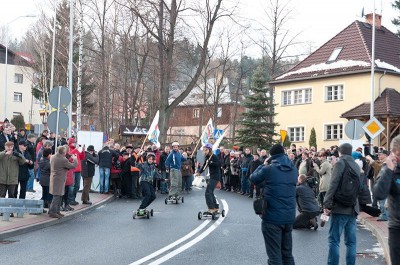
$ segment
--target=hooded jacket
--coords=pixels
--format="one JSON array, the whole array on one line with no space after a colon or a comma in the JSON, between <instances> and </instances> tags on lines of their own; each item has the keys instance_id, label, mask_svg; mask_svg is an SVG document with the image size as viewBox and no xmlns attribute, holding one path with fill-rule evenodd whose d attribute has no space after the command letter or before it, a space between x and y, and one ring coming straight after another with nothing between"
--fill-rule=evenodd
<instances>
[{"instance_id":1,"label":"hooded jacket","mask_svg":"<svg viewBox=\"0 0 400 265\"><path fill-rule=\"evenodd\" d=\"M388 226L389 228L400 229L400 165L398 165L392 170L388 168L385 164L382 168L377 178L377 182L375 183L374 190L373 194L377 200L382 200L388 198L388 211L389 221Z\"/></svg>"},{"instance_id":2,"label":"hooded jacket","mask_svg":"<svg viewBox=\"0 0 400 265\"><path fill-rule=\"evenodd\" d=\"M346 160L353 171L358 173L360 176L360 168L355 162L351 155L344 155L342 154L339 159L334 166L333 170L330 184L325 196L323 204L325 208L329 209L335 214L357 215L359 212L359 206L358 199L355 206L348 207L341 204L335 201L334 196L339 188L341 179L342 179L344 174L346 163L342 160Z\"/></svg>"},{"instance_id":3,"label":"hooded jacket","mask_svg":"<svg viewBox=\"0 0 400 265\"><path fill-rule=\"evenodd\" d=\"M266 208L262 216L262 218L265 222L277 225L294 224L296 213L296 187L298 175L297 169L289 159L286 154L277 154L272 156L267 160L269 165L261 165L249 176L252 182L257 185L264 183L263 194Z\"/></svg>"}]
</instances>

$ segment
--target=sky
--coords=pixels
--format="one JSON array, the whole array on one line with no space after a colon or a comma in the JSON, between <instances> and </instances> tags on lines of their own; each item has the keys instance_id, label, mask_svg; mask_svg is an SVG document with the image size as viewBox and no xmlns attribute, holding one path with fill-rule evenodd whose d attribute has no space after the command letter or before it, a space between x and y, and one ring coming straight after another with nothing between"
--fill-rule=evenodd
<instances>
[{"instance_id":1,"label":"sky","mask_svg":"<svg viewBox=\"0 0 400 265\"><path fill-rule=\"evenodd\" d=\"M299 37L299 41L312 43L313 49L317 48L333 37L350 24L356 20L365 21L361 16L363 6L365 14L373 10L373 6L374 0L291 0L289 6L292 11L291 18L287 25L293 33L300 33ZM2 7L0 10L0 27L20 16L35 14L40 15L40 8L49 6L49 0L1 0ZM265 18L264 7L270 0L240 0L241 15L260 21ZM375 8L377 12L382 14L382 25L386 27L391 31L396 32L396 27L392 25L391 20L400 14L394 10L391 5L395 0L375 0ZM31 24L35 22L36 18L19 18L8 25L10 38L21 38L27 30Z\"/></svg>"}]
</instances>

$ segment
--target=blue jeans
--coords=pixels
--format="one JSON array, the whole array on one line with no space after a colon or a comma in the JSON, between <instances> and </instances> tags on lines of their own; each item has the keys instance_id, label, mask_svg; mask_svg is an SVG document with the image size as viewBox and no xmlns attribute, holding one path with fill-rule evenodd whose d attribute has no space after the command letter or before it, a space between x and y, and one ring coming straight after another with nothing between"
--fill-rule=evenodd
<instances>
[{"instance_id":1,"label":"blue jeans","mask_svg":"<svg viewBox=\"0 0 400 265\"><path fill-rule=\"evenodd\" d=\"M35 178L34 173L34 169L28 169L29 174L29 178L27 184L27 191L29 191L33 190L34 178Z\"/></svg>"},{"instance_id":2,"label":"blue jeans","mask_svg":"<svg viewBox=\"0 0 400 265\"><path fill-rule=\"evenodd\" d=\"M278 225L269 223L262 220L262 231L264 239L266 250L268 257L268 265L283 265L281 264L290 265L295 265L294 259L292 253L292 230L293 228L291 224L283 225Z\"/></svg>"},{"instance_id":3,"label":"blue jeans","mask_svg":"<svg viewBox=\"0 0 400 265\"><path fill-rule=\"evenodd\" d=\"M64 194L63 198L63 202L65 207L69 205L72 201L69 199L72 197L73 191L73 185L69 185L71 186L65 186Z\"/></svg>"},{"instance_id":4,"label":"blue jeans","mask_svg":"<svg viewBox=\"0 0 400 265\"><path fill-rule=\"evenodd\" d=\"M356 260L356 216L352 215L336 214L332 214L330 220L330 226L328 240L329 249L328 256L328 265L339 265L340 237L344 229L344 239L346 247L346 265L354 265Z\"/></svg>"},{"instance_id":5,"label":"blue jeans","mask_svg":"<svg viewBox=\"0 0 400 265\"><path fill-rule=\"evenodd\" d=\"M381 213L379 217L380 220L388 220L388 214L386 209L385 206L386 199L384 200L379 200L378 202L379 208L381 211Z\"/></svg>"},{"instance_id":6,"label":"blue jeans","mask_svg":"<svg viewBox=\"0 0 400 265\"><path fill-rule=\"evenodd\" d=\"M100 178L100 193L107 193L109 188L109 184L110 168L101 167L99 168Z\"/></svg>"},{"instance_id":7,"label":"blue jeans","mask_svg":"<svg viewBox=\"0 0 400 265\"><path fill-rule=\"evenodd\" d=\"M248 184L248 180L246 176L247 172L247 169L246 171L242 171L241 178L241 180L242 192L247 193L248 193L249 186Z\"/></svg>"},{"instance_id":8,"label":"blue jeans","mask_svg":"<svg viewBox=\"0 0 400 265\"><path fill-rule=\"evenodd\" d=\"M81 181L81 173L79 172L74 172L74 180L73 197L74 202L76 199L76 195L79 190Z\"/></svg>"}]
</instances>

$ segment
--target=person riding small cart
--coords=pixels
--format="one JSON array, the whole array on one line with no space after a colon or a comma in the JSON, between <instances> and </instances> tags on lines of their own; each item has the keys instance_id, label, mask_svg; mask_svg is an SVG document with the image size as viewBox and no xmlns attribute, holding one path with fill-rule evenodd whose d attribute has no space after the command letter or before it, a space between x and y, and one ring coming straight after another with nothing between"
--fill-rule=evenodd
<instances>
[{"instance_id":1,"label":"person riding small cart","mask_svg":"<svg viewBox=\"0 0 400 265\"><path fill-rule=\"evenodd\" d=\"M142 189L143 199L139 208L136 212L136 216L142 216L147 215L148 212L146 208L155 200L156 196L154 188L152 183L154 179L160 178L160 175L154 163L155 159L155 153L149 152L146 157L146 161L138 165L140 171L139 175L140 175L139 181Z\"/></svg>"},{"instance_id":2,"label":"person riding small cart","mask_svg":"<svg viewBox=\"0 0 400 265\"><path fill-rule=\"evenodd\" d=\"M208 143L203 146L203 151L205 155L205 161L202 167L197 171L195 175L198 176L205 171L208 166L209 169L210 179L206 189L205 194L206 203L208 207L208 213L215 213L219 211L219 206L214 195L214 191L218 183L221 179L220 170L221 166L220 161L217 156L213 153L212 148L212 144Z\"/></svg>"}]
</instances>

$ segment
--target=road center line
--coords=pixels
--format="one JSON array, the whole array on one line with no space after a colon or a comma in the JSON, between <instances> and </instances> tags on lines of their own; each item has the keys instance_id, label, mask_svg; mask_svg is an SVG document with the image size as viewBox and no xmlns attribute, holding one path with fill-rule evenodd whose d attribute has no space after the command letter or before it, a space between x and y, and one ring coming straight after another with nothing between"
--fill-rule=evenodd
<instances>
[{"instance_id":1,"label":"road center line","mask_svg":"<svg viewBox=\"0 0 400 265\"><path fill-rule=\"evenodd\" d=\"M157 265L162 263L168 260L184 251L189 248L201 241L203 239L219 226L225 218L226 217L224 217L220 216L216 222L206 230L203 232L198 236L192 240L164 256L150 263L149 265ZM221 200L223 204L225 212L225 216L226 216L229 210L229 207L225 200Z\"/></svg>"},{"instance_id":2,"label":"road center line","mask_svg":"<svg viewBox=\"0 0 400 265\"><path fill-rule=\"evenodd\" d=\"M160 249L145 257L130 264L131 265L137 265L142 264L147 261L156 257L174 247L178 245L187 240L196 234L204 228L210 221L211 220L205 220L204 222L191 232L174 242Z\"/></svg>"}]
</instances>

